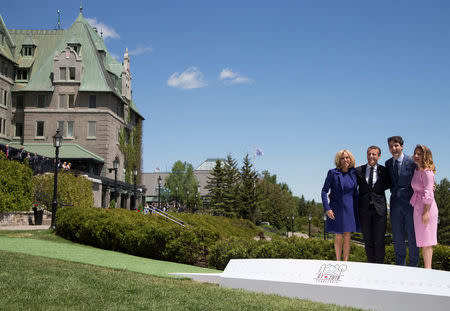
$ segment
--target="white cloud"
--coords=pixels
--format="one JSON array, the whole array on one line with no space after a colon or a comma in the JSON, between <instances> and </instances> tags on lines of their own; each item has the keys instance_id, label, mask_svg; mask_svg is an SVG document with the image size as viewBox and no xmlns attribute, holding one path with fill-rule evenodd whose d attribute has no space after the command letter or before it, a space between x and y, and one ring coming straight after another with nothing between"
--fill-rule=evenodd
<instances>
[{"instance_id":1,"label":"white cloud","mask_svg":"<svg viewBox=\"0 0 450 311\"><path fill-rule=\"evenodd\" d=\"M146 53L151 52L154 50L152 47L148 46L147 47L143 46L138 46L138 47L129 51L129 55L133 55L135 56Z\"/></svg>"},{"instance_id":2,"label":"white cloud","mask_svg":"<svg viewBox=\"0 0 450 311\"><path fill-rule=\"evenodd\" d=\"M222 80L227 79L231 79L235 78L238 74L233 72L231 69L227 68L226 68L222 70L220 74L220 79Z\"/></svg>"},{"instance_id":3,"label":"white cloud","mask_svg":"<svg viewBox=\"0 0 450 311\"><path fill-rule=\"evenodd\" d=\"M195 67L190 67L180 74L177 72L173 73L168 79L167 84L172 87L184 89L191 89L200 88L206 86L207 84L203 79L203 74Z\"/></svg>"},{"instance_id":4,"label":"white cloud","mask_svg":"<svg viewBox=\"0 0 450 311\"><path fill-rule=\"evenodd\" d=\"M95 18L86 18L86 19L91 26L97 28L99 35L102 31L103 35L104 40L105 39L110 38L119 38L119 34L111 27L108 26L101 22L97 21L97 19Z\"/></svg>"},{"instance_id":5,"label":"white cloud","mask_svg":"<svg viewBox=\"0 0 450 311\"><path fill-rule=\"evenodd\" d=\"M226 68L222 70L220 74L219 79L222 80L227 83L236 84L252 83L253 81L252 79L239 74L240 73L233 72L230 68Z\"/></svg>"}]
</instances>

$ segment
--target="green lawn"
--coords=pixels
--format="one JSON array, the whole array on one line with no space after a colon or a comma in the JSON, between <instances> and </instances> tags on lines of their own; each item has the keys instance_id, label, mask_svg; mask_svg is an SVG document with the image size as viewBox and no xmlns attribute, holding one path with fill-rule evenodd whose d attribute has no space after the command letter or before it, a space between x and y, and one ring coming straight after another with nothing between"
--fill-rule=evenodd
<instances>
[{"instance_id":1,"label":"green lawn","mask_svg":"<svg viewBox=\"0 0 450 311\"><path fill-rule=\"evenodd\" d=\"M202 284L191 281L169 277L166 273L175 272L217 272L216 270L138 257L77 244L63 239L55 235L49 230L41 231L0 231L0 310L7 310L275 310L336 310L357 310L302 300L225 288L210 284Z\"/></svg>"},{"instance_id":2,"label":"green lawn","mask_svg":"<svg viewBox=\"0 0 450 311\"><path fill-rule=\"evenodd\" d=\"M99 249L92 247L74 243L63 239L55 235L49 230L43 231L20 231L12 232L0 231L0 250L8 251L69 261L109 268L118 269L123 269L131 271L165 277L177 277L175 276L169 276L168 273L186 272L199 273L216 273L221 271L194 266L139 257L117 252Z\"/></svg>"},{"instance_id":3,"label":"green lawn","mask_svg":"<svg viewBox=\"0 0 450 311\"><path fill-rule=\"evenodd\" d=\"M196 310L275 310L315 310L319 311L336 310L356 310L352 309L271 295L247 292L239 290L223 288L216 285L198 283L187 280L174 279L157 277L125 270L118 270L70 262L18 253L14 253L0 250L0 309L5 310Z\"/></svg>"}]
</instances>

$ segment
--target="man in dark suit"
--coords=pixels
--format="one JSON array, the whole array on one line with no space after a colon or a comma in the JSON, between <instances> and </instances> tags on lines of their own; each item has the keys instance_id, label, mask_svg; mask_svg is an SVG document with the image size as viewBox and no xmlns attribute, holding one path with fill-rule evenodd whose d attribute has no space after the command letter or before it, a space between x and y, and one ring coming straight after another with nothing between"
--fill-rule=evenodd
<instances>
[{"instance_id":1,"label":"man in dark suit","mask_svg":"<svg viewBox=\"0 0 450 311\"><path fill-rule=\"evenodd\" d=\"M391 193L390 202L390 211L393 239L397 265L406 265L406 254L405 231L408 239L409 256L410 260L410 266L417 267L419 260L419 249L416 244L413 217L413 208L409 202L414 192L411 186L411 182L416 166L414 160L403 153L403 140L401 136L392 136L388 140L389 149L393 157L386 161L385 166L388 171L391 182L390 189Z\"/></svg>"},{"instance_id":2,"label":"man in dark suit","mask_svg":"<svg viewBox=\"0 0 450 311\"><path fill-rule=\"evenodd\" d=\"M367 258L367 262L372 263L384 263L385 255L385 237L387 221L387 207L385 195L385 190L389 189L389 176L385 167L377 163L381 155L381 151L379 147L375 146L370 146L367 150L367 164L357 167L356 172L359 189L358 204L360 223L364 241Z\"/></svg>"}]
</instances>

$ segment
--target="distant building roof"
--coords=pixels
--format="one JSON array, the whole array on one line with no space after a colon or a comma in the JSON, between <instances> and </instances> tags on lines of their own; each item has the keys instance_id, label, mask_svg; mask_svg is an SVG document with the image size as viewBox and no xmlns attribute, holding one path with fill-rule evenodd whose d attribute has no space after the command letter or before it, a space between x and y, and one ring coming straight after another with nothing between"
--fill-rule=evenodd
<instances>
[{"instance_id":1,"label":"distant building roof","mask_svg":"<svg viewBox=\"0 0 450 311\"><path fill-rule=\"evenodd\" d=\"M217 160L221 161L223 163L227 160L223 158L210 158L205 161L196 168L195 171L213 171Z\"/></svg>"}]
</instances>

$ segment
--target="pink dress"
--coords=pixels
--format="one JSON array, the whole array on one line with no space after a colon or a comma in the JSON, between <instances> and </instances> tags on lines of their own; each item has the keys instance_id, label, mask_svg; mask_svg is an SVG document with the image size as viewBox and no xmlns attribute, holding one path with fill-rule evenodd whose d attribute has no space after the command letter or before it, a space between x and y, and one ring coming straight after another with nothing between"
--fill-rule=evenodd
<instances>
[{"instance_id":1,"label":"pink dress","mask_svg":"<svg viewBox=\"0 0 450 311\"><path fill-rule=\"evenodd\" d=\"M411 183L414 193L410 201L411 205L414 207L414 222L416 241L418 247L423 247L435 245L437 244L437 225L438 211L436 203L434 199L434 174L432 170L417 170L416 168ZM424 204L428 204L431 205L429 212L429 220L426 226L422 221L422 216L424 208Z\"/></svg>"}]
</instances>

